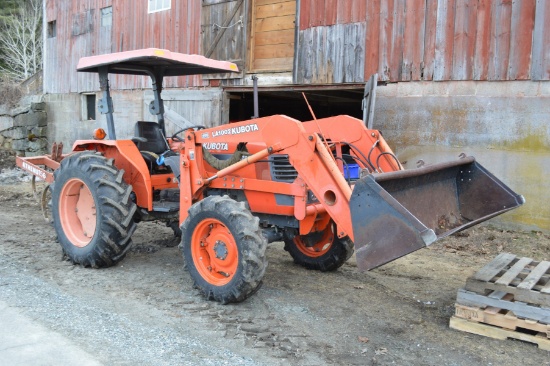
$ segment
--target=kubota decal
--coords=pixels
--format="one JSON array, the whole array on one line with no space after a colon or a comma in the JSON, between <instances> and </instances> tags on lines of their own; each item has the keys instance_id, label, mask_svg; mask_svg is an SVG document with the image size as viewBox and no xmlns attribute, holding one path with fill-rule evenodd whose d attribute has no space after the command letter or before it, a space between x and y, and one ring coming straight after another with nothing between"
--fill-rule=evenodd
<instances>
[{"instance_id":1,"label":"kubota decal","mask_svg":"<svg viewBox=\"0 0 550 366\"><path fill-rule=\"evenodd\" d=\"M257 125L258 124L249 124L247 125L230 128L224 130L214 131L212 133L212 137L214 137L226 135L233 135L251 132L258 131L259 129Z\"/></svg>"},{"instance_id":2,"label":"kubota decal","mask_svg":"<svg viewBox=\"0 0 550 366\"><path fill-rule=\"evenodd\" d=\"M229 150L228 147L228 143L223 143L206 143L202 145L208 150Z\"/></svg>"}]
</instances>

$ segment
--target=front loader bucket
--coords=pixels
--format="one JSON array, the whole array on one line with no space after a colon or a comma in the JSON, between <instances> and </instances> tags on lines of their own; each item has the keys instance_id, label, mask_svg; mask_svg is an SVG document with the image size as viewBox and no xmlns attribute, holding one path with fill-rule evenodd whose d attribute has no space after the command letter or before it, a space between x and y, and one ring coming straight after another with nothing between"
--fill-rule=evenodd
<instances>
[{"instance_id":1,"label":"front loader bucket","mask_svg":"<svg viewBox=\"0 0 550 366\"><path fill-rule=\"evenodd\" d=\"M370 175L356 182L350 201L350 206L358 268L363 271L372 269L429 245L438 239L472 226L524 204L524 198L511 190L470 156L456 161L432 165L422 168Z\"/></svg>"}]
</instances>

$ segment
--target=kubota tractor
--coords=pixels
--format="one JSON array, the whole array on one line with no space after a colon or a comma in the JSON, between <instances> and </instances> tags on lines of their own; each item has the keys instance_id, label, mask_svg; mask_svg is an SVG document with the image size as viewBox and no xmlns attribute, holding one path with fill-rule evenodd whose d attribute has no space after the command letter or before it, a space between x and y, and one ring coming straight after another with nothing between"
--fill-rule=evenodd
<instances>
[{"instance_id":1,"label":"kubota tractor","mask_svg":"<svg viewBox=\"0 0 550 366\"><path fill-rule=\"evenodd\" d=\"M347 116L339 116L304 122L278 115L209 128L190 126L166 138L161 95L163 77L237 71L236 65L193 55L185 55L157 49L147 49L82 58L77 71L99 73L102 96L98 109L107 119L107 140L100 134L94 139L74 142L71 153L62 156L57 148L48 156L18 159L19 166L50 183L53 224L64 253L73 263L93 267L109 267L123 259L131 244L131 237L139 221L160 220L181 230L181 248L187 268L197 287L210 299L225 303L242 301L259 289L267 264L266 247L269 242L282 241L295 262L309 269L329 271L339 268L355 251L359 270L371 269L428 245L440 238L476 224L521 205L525 201L470 157L462 156L455 161L405 171L378 131L367 129L360 120ZM158 118L157 122L136 122L134 139L116 140L108 77L109 73L151 76L154 95L149 111Z\"/></svg>"}]
</instances>

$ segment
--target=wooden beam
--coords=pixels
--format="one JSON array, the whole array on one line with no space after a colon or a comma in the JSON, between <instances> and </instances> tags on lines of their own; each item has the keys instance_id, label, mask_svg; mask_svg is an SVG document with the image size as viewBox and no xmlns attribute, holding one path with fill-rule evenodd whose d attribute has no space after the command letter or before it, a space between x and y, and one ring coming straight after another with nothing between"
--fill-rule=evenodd
<instances>
[{"instance_id":1,"label":"wooden beam","mask_svg":"<svg viewBox=\"0 0 550 366\"><path fill-rule=\"evenodd\" d=\"M550 324L550 309L533 306L520 302L508 301L496 298L492 298L488 296L484 296L479 294L459 289L457 296L457 303L461 305L480 307L484 307L491 306L512 311L516 316L535 320L543 323Z\"/></svg>"},{"instance_id":2,"label":"wooden beam","mask_svg":"<svg viewBox=\"0 0 550 366\"><path fill-rule=\"evenodd\" d=\"M510 338L526 341L531 343L535 343L543 350L550 351L550 340L539 336L508 330L480 323L470 321L453 316L450 320L450 328L496 339L503 340Z\"/></svg>"},{"instance_id":3,"label":"wooden beam","mask_svg":"<svg viewBox=\"0 0 550 366\"><path fill-rule=\"evenodd\" d=\"M287 1L287 2L258 6L256 10L256 17L259 19L263 18L278 17L287 15L291 15L295 16L296 10L296 5L295 1Z\"/></svg>"},{"instance_id":4,"label":"wooden beam","mask_svg":"<svg viewBox=\"0 0 550 366\"><path fill-rule=\"evenodd\" d=\"M264 59L260 59L254 60L254 71L272 71L287 70L285 69L291 70L293 62L293 56L288 58L280 58Z\"/></svg>"},{"instance_id":5,"label":"wooden beam","mask_svg":"<svg viewBox=\"0 0 550 366\"><path fill-rule=\"evenodd\" d=\"M255 59L260 59L281 58L288 58L293 56L294 49L292 44L272 44L270 45L260 46L256 45L254 52Z\"/></svg>"},{"instance_id":6,"label":"wooden beam","mask_svg":"<svg viewBox=\"0 0 550 366\"><path fill-rule=\"evenodd\" d=\"M480 281L489 281L514 260L516 256L512 254L508 253L501 253L494 259L474 275L473 278Z\"/></svg>"},{"instance_id":7,"label":"wooden beam","mask_svg":"<svg viewBox=\"0 0 550 366\"><path fill-rule=\"evenodd\" d=\"M294 30L295 24L295 15L287 15L289 16L274 17L270 18L256 19L256 23L255 30L257 32L266 32L270 31L290 29Z\"/></svg>"},{"instance_id":8,"label":"wooden beam","mask_svg":"<svg viewBox=\"0 0 550 366\"><path fill-rule=\"evenodd\" d=\"M255 45L258 46L270 45L281 44L294 44L295 31L291 29L287 29L289 30L273 31L257 33L255 39Z\"/></svg>"}]
</instances>

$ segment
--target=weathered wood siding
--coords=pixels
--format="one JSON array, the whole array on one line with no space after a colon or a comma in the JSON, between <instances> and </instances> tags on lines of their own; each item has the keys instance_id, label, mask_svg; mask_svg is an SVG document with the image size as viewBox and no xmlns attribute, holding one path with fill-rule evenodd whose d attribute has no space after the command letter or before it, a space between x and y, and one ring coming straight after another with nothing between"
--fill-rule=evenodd
<instances>
[{"instance_id":1,"label":"weathered wood siding","mask_svg":"<svg viewBox=\"0 0 550 366\"><path fill-rule=\"evenodd\" d=\"M45 55L44 90L48 93L61 93L95 91L99 88L96 74L76 73L76 65L81 57L111 52L117 52L152 47L163 48L178 52L194 54L200 53L200 22L201 2L196 0L172 0L171 9L148 14L147 1L121 0L45 0L45 23L55 21L57 29L56 37L45 38ZM147 87L149 82L145 77L123 76L111 77L111 87L118 89L135 89ZM203 82L199 76L168 78L165 83L165 87L177 87L200 86ZM101 26L101 9L112 5L112 26Z\"/></svg>"},{"instance_id":2,"label":"weathered wood siding","mask_svg":"<svg viewBox=\"0 0 550 366\"><path fill-rule=\"evenodd\" d=\"M542 0L308 0L300 0L299 39L295 77L298 83L333 83L363 81L377 71L381 80L393 81L430 80L550 80L550 2ZM334 63L335 58L349 59L347 52L334 55L334 45L344 50L352 49L356 52L362 52L360 61L365 68L361 71L345 62ZM360 28L363 33L359 34L349 31Z\"/></svg>"},{"instance_id":3,"label":"weathered wood siding","mask_svg":"<svg viewBox=\"0 0 550 366\"><path fill-rule=\"evenodd\" d=\"M202 4L201 21L201 30L202 54L213 59L229 61L236 63L241 71L241 73L236 73L220 75L206 75L202 78L243 78L246 61L247 33L247 26L246 22L248 10L248 2L244 0L203 0Z\"/></svg>"},{"instance_id":4,"label":"weathered wood siding","mask_svg":"<svg viewBox=\"0 0 550 366\"><path fill-rule=\"evenodd\" d=\"M244 78L246 72L287 71L294 69L294 83L344 83L365 81L373 72L378 72L380 79L391 81L432 80L550 80L550 2L545 0L297 0L298 20L294 0L172 0L171 9L147 14L147 1L115 0L45 0L45 29L48 22L56 21L56 37L46 38L44 88L47 93L85 92L98 90L97 75L75 73L78 60L84 56L152 47L164 48L183 53L208 53L213 58L236 61L244 72L230 77ZM148 81L145 77L118 76L112 78L112 87L118 89L136 89L148 87ZM191 76L167 79L165 87L186 87L207 85L209 77ZM112 6L112 21L108 24L101 23L102 9ZM229 81L232 85L243 84L244 80L237 79ZM298 22L298 36L294 37L294 21ZM226 30L212 25L228 26L239 23Z\"/></svg>"},{"instance_id":5,"label":"weathered wood siding","mask_svg":"<svg viewBox=\"0 0 550 366\"><path fill-rule=\"evenodd\" d=\"M532 66L531 75L534 80L550 80L550 3L546 0L537 0L536 4L535 29L533 36Z\"/></svg>"},{"instance_id":6,"label":"weathered wood siding","mask_svg":"<svg viewBox=\"0 0 550 366\"><path fill-rule=\"evenodd\" d=\"M252 71L292 71L294 59L294 44L296 21L296 0L252 0L250 52L250 61L249 66Z\"/></svg>"},{"instance_id":7,"label":"weathered wood siding","mask_svg":"<svg viewBox=\"0 0 550 366\"><path fill-rule=\"evenodd\" d=\"M365 23L351 23L349 24L339 24L329 27L318 27L310 28L300 32L299 39L298 60L308 60L300 63L298 83L339 83L360 82L364 81L365 59L364 41Z\"/></svg>"}]
</instances>

